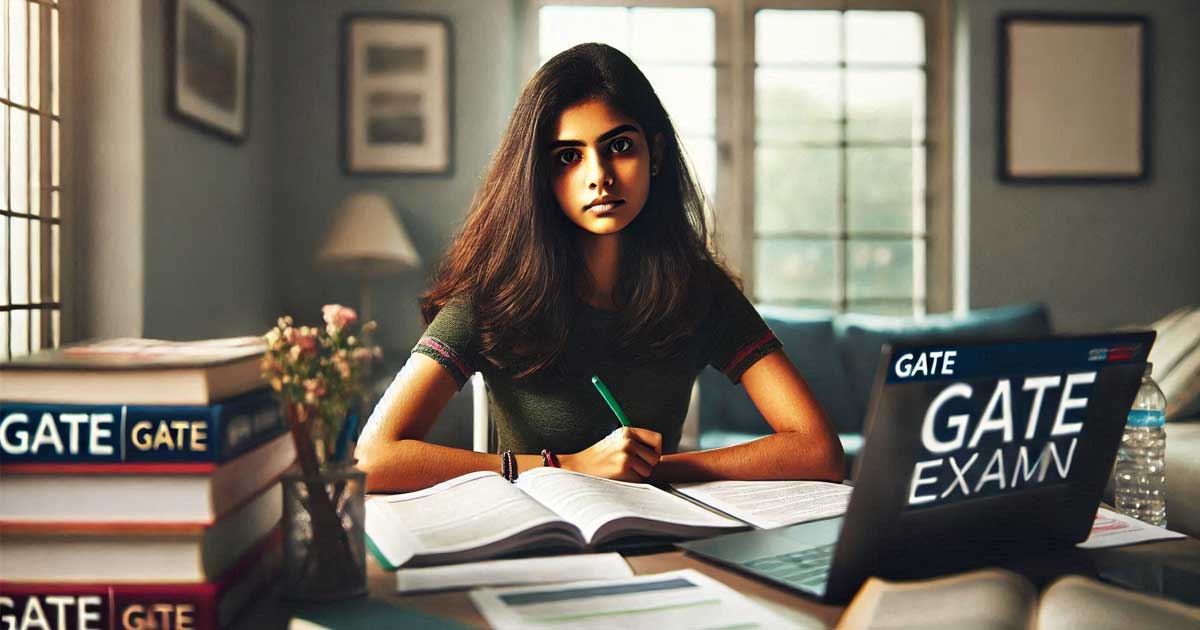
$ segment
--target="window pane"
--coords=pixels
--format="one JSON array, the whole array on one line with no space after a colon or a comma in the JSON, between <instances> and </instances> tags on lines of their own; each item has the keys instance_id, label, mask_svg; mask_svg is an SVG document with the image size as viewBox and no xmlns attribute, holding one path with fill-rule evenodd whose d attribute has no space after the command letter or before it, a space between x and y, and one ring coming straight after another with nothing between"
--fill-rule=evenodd
<instances>
[{"instance_id":1,"label":"window pane","mask_svg":"<svg viewBox=\"0 0 1200 630\"><path fill-rule=\"evenodd\" d=\"M7 254L8 233L12 219L5 216L0 216L0 305L8 305L8 289L11 275L10 271L11 267ZM0 330L1 335L4 330Z\"/></svg>"},{"instance_id":2,"label":"window pane","mask_svg":"<svg viewBox=\"0 0 1200 630\"><path fill-rule=\"evenodd\" d=\"M40 176L40 116L30 114L29 119L30 128L29 133L29 177L28 181L29 209L29 214L40 215L41 211L40 204L40 193L41 189Z\"/></svg>"},{"instance_id":3,"label":"window pane","mask_svg":"<svg viewBox=\"0 0 1200 630\"><path fill-rule=\"evenodd\" d=\"M539 54L543 61L577 44L589 42L599 42L611 45L629 54L630 48L630 18L628 9L621 7L546 6L539 10Z\"/></svg>"},{"instance_id":4,"label":"window pane","mask_svg":"<svg viewBox=\"0 0 1200 630\"><path fill-rule=\"evenodd\" d=\"M847 62L860 62L912 64L922 64L925 60L923 19L917 13L894 11L848 11L846 17Z\"/></svg>"},{"instance_id":5,"label":"window pane","mask_svg":"<svg viewBox=\"0 0 1200 630\"><path fill-rule=\"evenodd\" d=\"M53 96L52 101L52 114L59 115L59 94L60 90L59 73L59 13L58 9L51 10L51 73L52 85L51 87Z\"/></svg>"},{"instance_id":6,"label":"window pane","mask_svg":"<svg viewBox=\"0 0 1200 630\"><path fill-rule=\"evenodd\" d=\"M849 141L889 141L922 142L925 135L925 76L923 70L852 70L846 72L847 106L847 136Z\"/></svg>"},{"instance_id":7,"label":"window pane","mask_svg":"<svg viewBox=\"0 0 1200 630\"><path fill-rule=\"evenodd\" d=\"M38 220L29 220L30 231L28 235L29 241L29 303L33 304L42 302L41 279L42 266L41 233L42 222Z\"/></svg>"},{"instance_id":8,"label":"window pane","mask_svg":"<svg viewBox=\"0 0 1200 630\"><path fill-rule=\"evenodd\" d=\"M717 168L716 145L715 139L711 136L686 136L681 138L685 157L689 162L695 177L702 188L706 197L710 200L714 199L717 191Z\"/></svg>"},{"instance_id":9,"label":"window pane","mask_svg":"<svg viewBox=\"0 0 1200 630\"><path fill-rule=\"evenodd\" d=\"M34 108L40 108L40 89L39 85L40 77L40 11L37 5L28 6L29 29L28 33L29 41L29 92L30 106Z\"/></svg>"},{"instance_id":10,"label":"window pane","mask_svg":"<svg viewBox=\"0 0 1200 630\"><path fill-rule=\"evenodd\" d=\"M30 311L29 315L30 323L30 334L29 343L31 352L35 352L41 349L41 309Z\"/></svg>"},{"instance_id":11,"label":"window pane","mask_svg":"<svg viewBox=\"0 0 1200 630\"><path fill-rule=\"evenodd\" d=\"M840 121L842 108L839 83L839 71L831 70L758 69L755 74L756 137L759 142L772 143L803 140L808 141L833 142L840 140Z\"/></svg>"},{"instance_id":12,"label":"window pane","mask_svg":"<svg viewBox=\"0 0 1200 630\"><path fill-rule=\"evenodd\" d=\"M911 241L879 240L849 240L848 245L848 296L850 300L868 298L910 298L913 294L913 246Z\"/></svg>"},{"instance_id":13,"label":"window pane","mask_svg":"<svg viewBox=\"0 0 1200 630\"><path fill-rule=\"evenodd\" d=\"M682 66L645 63L635 60L651 84L680 135L694 134L715 135L716 122L715 103L716 94L715 79L715 68L711 66Z\"/></svg>"},{"instance_id":14,"label":"window pane","mask_svg":"<svg viewBox=\"0 0 1200 630\"><path fill-rule=\"evenodd\" d=\"M853 146L847 149L848 172L847 177L847 222L851 232L859 231L911 233L923 231L924 201L924 178L923 149L919 147L907 148L867 148Z\"/></svg>"},{"instance_id":15,"label":"window pane","mask_svg":"<svg viewBox=\"0 0 1200 630\"><path fill-rule=\"evenodd\" d=\"M28 137L27 132L28 114L22 110L10 109L10 136L9 140L10 162L11 171L9 175L11 209L16 212L28 213L28 160L27 151Z\"/></svg>"},{"instance_id":16,"label":"window pane","mask_svg":"<svg viewBox=\"0 0 1200 630\"><path fill-rule=\"evenodd\" d=\"M12 353L14 357L21 356L28 354L29 341L28 337L29 333L29 316L28 311L22 310L17 310L10 313L12 326L11 335Z\"/></svg>"},{"instance_id":17,"label":"window pane","mask_svg":"<svg viewBox=\"0 0 1200 630\"><path fill-rule=\"evenodd\" d=\"M60 144L60 130L58 121L51 121L51 185L56 186L60 185L60 165L61 161Z\"/></svg>"},{"instance_id":18,"label":"window pane","mask_svg":"<svg viewBox=\"0 0 1200 630\"><path fill-rule=\"evenodd\" d=\"M27 0L8 0L9 58L9 71L10 99L19 104L27 103L26 67L27 59L26 55L27 49L26 29L27 25Z\"/></svg>"},{"instance_id":19,"label":"window pane","mask_svg":"<svg viewBox=\"0 0 1200 630\"><path fill-rule=\"evenodd\" d=\"M51 300L57 302L61 302L61 285L60 278L61 274L60 243L60 225L51 225L52 269L52 291Z\"/></svg>"},{"instance_id":20,"label":"window pane","mask_svg":"<svg viewBox=\"0 0 1200 630\"><path fill-rule=\"evenodd\" d=\"M28 277L26 273L29 252L28 247L28 219L12 218L9 225L10 231L9 235L11 280L11 294L12 304L29 304L29 296Z\"/></svg>"},{"instance_id":21,"label":"window pane","mask_svg":"<svg viewBox=\"0 0 1200 630\"><path fill-rule=\"evenodd\" d=\"M10 320L8 311L0 312L0 360L6 359L10 357L9 338L9 324Z\"/></svg>"},{"instance_id":22,"label":"window pane","mask_svg":"<svg viewBox=\"0 0 1200 630\"><path fill-rule=\"evenodd\" d=\"M632 57L654 62L667 61L686 62L696 64L712 64L715 60L715 18L712 10L700 8L633 8L632 13L632 49L626 52Z\"/></svg>"},{"instance_id":23,"label":"window pane","mask_svg":"<svg viewBox=\"0 0 1200 630\"><path fill-rule=\"evenodd\" d=\"M0 144L0 208L8 210L12 209L10 203L11 198L8 186L9 180L8 176L11 162L6 148L7 144ZM7 106L2 106L0 109L0 124L9 143L11 142L11 130L10 126L13 109ZM0 140L0 143L4 143L4 140Z\"/></svg>"},{"instance_id":24,"label":"window pane","mask_svg":"<svg viewBox=\"0 0 1200 630\"><path fill-rule=\"evenodd\" d=\"M833 240L781 239L761 239L756 242L755 255L756 281L755 285L756 299L763 302L781 302L810 300L833 303L837 297L835 274L836 246Z\"/></svg>"},{"instance_id":25,"label":"window pane","mask_svg":"<svg viewBox=\"0 0 1200 630\"><path fill-rule=\"evenodd\" d=\"M784 231L805 230L835 232L838 228L837 214L841 165L837 148L810 148L806 147L784 148L760 147L755 150L755 224L757 234L767 234Z\"/></svg>"},{"instance_id":26,"label":"window pane","mask_svg":"<svg viewBox=\"0 0 1200 630\"><path fill-rule=\"evenodd\" d=\"M760 10L755 15L755 60L758 64L771 63L835 63L840 61L841 15L836 11L812 11Z\"/></svg>"},{"instance_id":27,"label":"window pane","mask_svg":"<svg viewBox=\"0 0 1200 630\"><path fill-rule=\"evenodd\" d=\"M61 311L57 309L52 312L52 326L53 324L52 337L53 347L59 347L61 343Z\"/></svg>"},{"instance_id":28,"label":"window pane","mask_svg":"<svg viewBox=\"0 0 1200 630\"><path fill-rule=\"evenodd\" d=\"M850 301L847 307L847 312L911 317L915 315L914 303L910 301L894 302L858 302Z\"/></svg>"}]
</instances>

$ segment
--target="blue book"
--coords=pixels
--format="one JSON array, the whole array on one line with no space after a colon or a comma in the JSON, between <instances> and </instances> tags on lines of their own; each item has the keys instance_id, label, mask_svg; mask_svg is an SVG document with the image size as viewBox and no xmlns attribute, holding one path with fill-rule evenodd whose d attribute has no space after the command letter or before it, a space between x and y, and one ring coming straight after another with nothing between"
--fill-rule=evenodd
<instances>
[{"instance_id":1,"label":"blue book","mask_svg":"<svg viewBox=\"0 0 1200 630\"><path fill-rule=\"evenodd\" d=\"M17 473L31 465L26 472L50 472L43 465L122 464L217 464L230 460L286 431L286 423L270 390L263 389L208 405L103 405L0 402L0 470Z\"/></svg>"}]
</instances>

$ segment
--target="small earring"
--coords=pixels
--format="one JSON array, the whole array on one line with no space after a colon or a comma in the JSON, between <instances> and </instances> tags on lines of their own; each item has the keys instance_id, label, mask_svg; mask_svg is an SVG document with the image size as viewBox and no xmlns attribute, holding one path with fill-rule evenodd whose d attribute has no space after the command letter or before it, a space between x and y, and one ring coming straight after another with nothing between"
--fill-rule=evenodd
<instances>
[{"instance_id":1,"label":"small earring","mask_svg":"<svg viewBox=\"0 0 1200 630\"><path fill-rule=\"evenodd\" d=\"M650 175L653 176L657 176L658 172L658 165L653 165L650 171Z\"/></svg>"}]
</instances>

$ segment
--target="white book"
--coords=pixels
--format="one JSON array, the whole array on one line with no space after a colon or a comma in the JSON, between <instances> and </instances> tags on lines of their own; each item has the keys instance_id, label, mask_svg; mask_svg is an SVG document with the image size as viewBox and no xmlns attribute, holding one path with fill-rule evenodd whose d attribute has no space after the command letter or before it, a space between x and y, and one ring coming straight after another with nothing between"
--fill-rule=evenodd
<instances>
[{"instance_id":1,"label":"white book","mask_svg":"<svg viewBox=\"0 0 1200 630\"><path fill-rule=\"evenodd\" d=\"M678 540L703 537L744 528L745 524L702 507L651 485L616 481L553 468L537 468L522 474L514 485L495 472L473 472L416 492L371 497L367 502L365 530L373 551L383 566L391 571L402 566L424 566L477 561L528 550L543 552L591 550L624 539L645 537Z\"/></svg>"}]
</instances>

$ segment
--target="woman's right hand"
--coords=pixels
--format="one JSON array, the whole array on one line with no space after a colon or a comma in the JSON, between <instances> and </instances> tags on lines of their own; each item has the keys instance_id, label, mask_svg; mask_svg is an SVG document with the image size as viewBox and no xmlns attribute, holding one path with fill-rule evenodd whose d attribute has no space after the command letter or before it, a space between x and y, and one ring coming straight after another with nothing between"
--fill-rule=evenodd
<instances>
[{"instance_id":1,"label":"woman's right hand","mask_svg":"<svg viewBox=\"0 0 1200 630\"><path fill-rule=\"evenodd\" d=\"M562 468L576 472L618 480L640 482L649 477L661 457L662 437L660 433L647 429L627 427L620 427L601 440L583 451L573 454L559 456Z\"/></svg>"}]
</instances>

